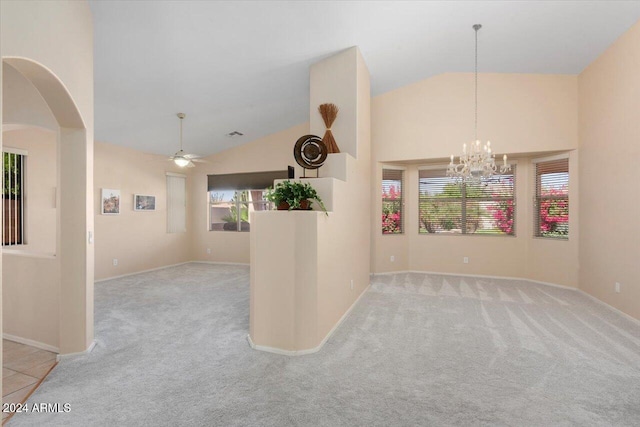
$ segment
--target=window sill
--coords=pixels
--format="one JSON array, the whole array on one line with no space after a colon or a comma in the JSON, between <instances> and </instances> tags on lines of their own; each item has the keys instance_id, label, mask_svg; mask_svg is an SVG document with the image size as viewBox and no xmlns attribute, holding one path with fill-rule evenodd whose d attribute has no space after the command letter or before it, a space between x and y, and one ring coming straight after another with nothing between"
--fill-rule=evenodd
<instances>
[{"instance_id":1,"label":"window sill","mask_svg":"<svg viewBox=\"0 0 640 427\"><path fill-rule=\"evenodd\" d=\"M2 254L26 257L45 259L56 259L56 254L52 253L41 252L37 252L31 251L26 248L23 249L7 248L2 247Z\"/></svg>"}]
</instances>

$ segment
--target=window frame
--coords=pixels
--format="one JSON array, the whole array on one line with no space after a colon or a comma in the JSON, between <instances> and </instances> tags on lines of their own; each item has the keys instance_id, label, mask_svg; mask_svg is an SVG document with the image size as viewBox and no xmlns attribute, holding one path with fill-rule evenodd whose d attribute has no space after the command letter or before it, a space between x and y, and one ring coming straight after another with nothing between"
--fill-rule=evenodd
<instances>
[{"instance_id":1,"label":"window frame","mask_svg":"<svg viewBox=\"0 0 640 427\"><path fill-rule=\"evenodd\" d=\"M15 162L15 157L19 156L20 163L18 168L19 172L13 174L14 180L8 180L10 186L12 182L15 184L17 179L16 175L19 175L18 190L19 194L12 197L8 197L8 200L14 200L19 202L20 219L18 223L17 219L17 215L14 219L10 214L6 219L4 214L2 216L2 230L0 234L2 237L1 246L8 248L27 245L25 217L26 219L26 181L28 151L21 149L10 147L2 147L2 153L3 161L1 166L3 177L5 173L4 166L5 155L13 155ZM19 225L13 233L13 236L9 235L9 243L5 243L5 228L7 225L7 219L14 222ZM3 181L2 194L2 208L4 213L5 207L5 194L4 192L7 181ZM9 231L12 227L9 223ZM12 209L8 208L11 214Z\"/></svg>"},{"instance_id":2,"label":"window frame","mask_svg":"<svg viewBox=\"0 0 640 427\"><path fill-rule=\"evenodd\" d=\"M274 203L265 199L256 201L248 200L244 201L238 196L246 191L249 195L253 191L260 191L264 193L267 189L261 189L255 190L246 189L244 190L228 190L234 192L235 206L236 212L242 212L242 207L246 206L248 215L250 212L249 206L258 204L266 207L265 211L274 210ZM211 208L216 205L229 204L231 202L213 202L211 199L211 193L215 193L215 190L207 191L208 221L207 231L212 232L222 232L226 233L231 232L250 232L250 225L248 229L242 229L242 215L236 214L236 228L231 230L218 230L212 229L211 214Z\"/></svg>"},{"instance_id":3,"label":"window frame","mask_svg":"<svg viewBox=\"0 0 640 427\"><path fill-rule=\"evenodd\" d=\"M401 173L400 184L400 198L399 203L400 211L400 232L396 233L385 233L383 229L383 224L381 219L379 229L382 236L394 236L405 235L406 227L405 214L405 205L406 201L405 197L406 177L407 168L403 167L391 165L382 165L381 172L381 192L384 196L384 185L383 185L385 174L385 170L394 171L398 171ZM390 203L397 202L397 199L391 199L380 197L381 205L381 214L383 210L385 202Z\"/></svg>"},{"instance_id":4,"label":"window frame","mask_svg":"<svg viewBox=\"0 0 640 427\"><path fill-rule=\"evenodd\" d=\"M571 179L570 162L570 156L568 152L556 155L548 156L531 159L533 180L533 238L537 239L559 241L570 241L570 214L569 210L571 205L570 198L570 183ZM566 170L567 176L567 192L566 196L555 196L543 197L538 195L538 181L539 177L538 168L538 164L545 163L556 162L561 160L566 160L567 166ZM543 235L540 232L540 208L541 200L562 200L567 199L567 224L568 230L566 236L558 235L559 236Z\"/></svg>"},{"instance_id":5,"label":"window frame","mask_svg":"<svg viewBox=\"0 0 640 427\"><path fill-rule=\"evenodd\" d=\"M418 166L418 174L417 178L418 182L417 189L417 213L418 217L417 226L418 235L424 235L433 236L437 235L448 236L471 236L494 237L501 237L514 238L518 236L517 229L517 210L517 162L511 161L512 169L509 173L503 174L497 173L497 175L511 175L513 178L513 193L512 197L502 197L498 198L488 197L466 197L467 188L466 184L461 184L461 197L451 197L438 199L447 202L460 202L461 213L460 217L461 233L439 233L421 232L420 211L422 201L426 199L420 195L420 172L424 170L437 171L442 171L444 179L446 176L447 165L443 164ZM512 199L513 213L513 231L511 234L505 233L467 233L467 206L469 201L476 202L493 202L508 201ZM456 182L452 178L452 183Z\"/></svg>"}]
</instances>

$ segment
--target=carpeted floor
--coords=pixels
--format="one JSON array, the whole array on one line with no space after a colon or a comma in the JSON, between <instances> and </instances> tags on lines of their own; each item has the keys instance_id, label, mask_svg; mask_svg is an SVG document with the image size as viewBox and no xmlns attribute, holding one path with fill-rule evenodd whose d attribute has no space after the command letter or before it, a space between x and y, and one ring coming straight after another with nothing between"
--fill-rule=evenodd
<instances>
[{"instance_id":1,"label":"carpeted floor","mask_svg":"<svg viewBox=\"0 0 640 427\"><path fill-rule=\"evenodd\" d=\"M575 291L522 282L419 274L402 274L373 277L371 289L319 353L296 358L254 351L248 345L249 267L196 264L182 266L96 284L96 349L89 355L62 361L28 403L70 403L70 413L18 413L8 425L135 426L332 426L459 425L566 426L640 425L640 326Z\"/></svg>"}]
</instances>

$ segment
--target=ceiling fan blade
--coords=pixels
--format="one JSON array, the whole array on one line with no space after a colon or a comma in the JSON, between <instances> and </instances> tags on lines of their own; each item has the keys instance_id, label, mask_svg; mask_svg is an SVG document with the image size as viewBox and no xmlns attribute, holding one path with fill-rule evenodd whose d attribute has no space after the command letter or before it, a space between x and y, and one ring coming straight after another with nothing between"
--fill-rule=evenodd
<instances>
[{"instance_id":1,"label":"ceiling fan blade","mask_svg":"<svg viewBox=\"0 0 640 427\"><path fill-rule=\"evenodd\" d=\"M197 167L196 166L191 160L187 165L186 167L191 168Z\"/></svg>"}]
</instances>

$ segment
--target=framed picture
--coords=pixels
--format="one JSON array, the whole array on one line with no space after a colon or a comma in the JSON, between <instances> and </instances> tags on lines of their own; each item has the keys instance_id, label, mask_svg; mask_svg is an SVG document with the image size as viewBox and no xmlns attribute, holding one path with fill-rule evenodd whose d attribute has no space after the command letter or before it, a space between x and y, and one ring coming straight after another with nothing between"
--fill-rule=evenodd
<instances>
[{"instance_id":1,"label":"framed picture","mask_svg":"<svg viewBox=\"0 0 640 427\"><path fill-rule=\"evenodd\" d=\"M155 211L155 196L147 195L140 195L136 194L134 197L134 211Z\"/></svg>"},{"instance_id":2,"label":"framed picture","mask_svg":"<svg viewBox=\"0 0 640 427\"><path fill-rule=\"evenodd\" d=\"M101 213L104 215L116 215L120 213L120 190L108 189L102 189L101 206Z\"/></svg>"}]
</instances>

